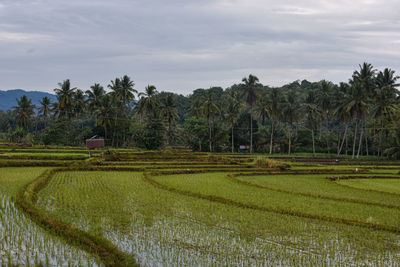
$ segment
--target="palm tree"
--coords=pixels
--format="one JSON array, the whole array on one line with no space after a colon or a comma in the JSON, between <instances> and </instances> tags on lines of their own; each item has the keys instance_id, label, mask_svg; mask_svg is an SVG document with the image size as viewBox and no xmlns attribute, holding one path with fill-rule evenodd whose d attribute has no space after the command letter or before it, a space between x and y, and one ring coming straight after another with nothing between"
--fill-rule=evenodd
<instances>
[{"instance_id":1,"label":"palm tree","mask_svg":"<svg viewBox=\"0 0 400 267\"><path fill-rule=\"evenodd\" d=\"M356 82L360 83L361 87L366 91L366 95L369 97L373 96L374 91L375 87L375 75L376 71L371 64L365 62L361 65L359 65L360 69L359 71L354 71L353 76L353 80Z\"/></svg>"},{"instance_id":2,"label":"palm tree","mask_svg":"<svg viewBox=\"0 0 400 267\"><path fill-rule=\"evenodd\" d=\"M211 93L209 90L207 98L203 105L203 113L206 117L208 122L209 128L209 147L211 153L212 151L212 123L215 115L216 115L220 114L220 110L216 103L215 103Z\"/></svg>"},{"instance_id":3,"label":"palm tree","mask_svg":"<svg viewBox=\"0 0 400 267\"><path fill-rule=\"evenodd\" d=\"M38 112L40 113L42 117L46 117L45 118L49 116L51 111L51 99L46 96L39 101L39 102L41 106L38 108Z\"/></svg>"},{"instance_id":4,"label":"palm tree","mask_svg":"<svg viewBox=\"0 0 400 267\"><path fill-rule=\"evenodd\" d=\"M281 105L280 105L283 99L280 91L279 88L272 88L270 91L269 95L269 99L270 103L269 112L271 120L271 126L270 145L270 149L269 154L272 154L273 150L273 141L276 121L280 118L282 114Z\"/></svg>"},{"instance_id":5,"label":"palm tree","mask_svg":"<svg viewBox=\"0 0 400 267\"><path fill-rule=\"evenodd\" d=\"M202 99L198 98L195 98L192 102L190 106L190 110L189 111L191 115L197 117L201 117L202 115L202 109L203 103Z\"/></svg>"},{"instance_id":6,"label":"palm tree","mask_svg":"<svg viewBox=\"0 0 400 267\"><path fill-rule=\"evenodd\" d=\"M332 93L333 85L332 83L325 80L322 80L320 84L319 89L317 92L317 98L318 104L322 113L322 117L324 121L325 119L326 125L326 141L328 152L329 154L329 123L330 113L332 101ZM321 119L321 123L320 132L322 129L322 121Z\"/></svg>"},{"instance_id":7,"label":"palm tree","mask_svg":"<svg viewBox=\"0 0 400 267\"><path fill-rule=\"evenodd\" d=\"M136 89L134 89L134 83L129 76L125 75L120 79L120 89L121 99L124 106L125 106L130 103L130 101L134 100L135 99L135 95L133 95L138 93Z\"/></svg>"},{"instance_id":8,"label":"palm tree","mask_svg":"<svg viewBox=\"0 0 400 267\"><path fill-rule=\"evenodd\" d=\"M113 104L113 100L111 95L107 94L102 97L100 101L99 106L95 111L95 115L98 119L98 125L103 127L105 135L105 139L107 139L108 135L108 131L112 125L113 117L114 117L115 109Z\"/></svg>"},{"instance_id":9,"label":"palm tree","mask_svg":"<svg viewBox=\"0 0 400 267\"><path fill-rule=\"evenodd\" d=\"M78 117L82 116L85 113L86 109L86 101L85 96L82 90L78 89L77 89L74 94L73 97L73 112L77 118Z\"/></svg>"},{"instance_id":10,"label":"palm tree","mask_svg":"<svg viewBox=\"0 0 400 267\"><path fill-rule=\"evenodd\" d=\"M231 90L228 95L227 98L226 102L224 106L225 106L224 116L228 123L231 129L231 152L234 153L234 127L240 116L242 107L241 103L238 99L238 93L235 91Z\"/></svg>"},{"instance_id":11,"label":"palm tree","mask_svg":"<svg viewBox=\"0 0 400 267\"><path fill-rule=\"evenodd\" d=\"M387 68L383 71L379 72L376 79L376 87L374 95L374 103L371 109L371 117L376 121L380 122L379 136L378 147L378 157L382 152L382 137L384 130L383 126L385 120L391 121L392 115L398 104L398 100L396 99L398 92L396 87L400 86L396 82L399 77L394 75L395 71Z\"/></svg>"},{"instance_id":12,"label":"palm tree","mask_svg":"<svg viewBox=\"0 0 400 267\"><path fill-rule=\"evenodd\" d=\"M260 118L261 120L261 125L263 125L264 127L266 119L269 117L270 107L270 102L267 94L262 94L257 101L255 109L256 116Z\"/></svg>"},{"instance_id":13,"label":"palm tree","mask_svg":"<svg viewBox=\"0 0 400 267\"><path fill-rule=\"evenodd\" d=\"M172 94L168 94L166 98L162 99L161 111L161 115L167 125L167 133L168 137L167 140L168 144L170 144L171 132L171 126L179 117L179 116L176 110L176 106Z\"/></svg>"},{"instance_id":14,"label":"palm tree","mask_svg":"<svg viewBox=\"0 0 400 267\"><path fill-rule=\"evenodd\" d=\"M283 116L285 120L288 124L289 125L288 130L288 154L291 154L291 149L292 133L294 124L299 120L301 115L300 110L301 107L298 101L296 93L294 91L290 91L286 96L286 99L285 104L283 108Z\"/></svg>"},{"instance_id":15,"label":"palm tree","mask_svg":"<svg viewBox=\"0 0 400 267\"><path fill-rule=\"evenodd\" d=\"M343 98L344 100L349 93L350 88L349 84L345 83L340 83L335 100L338 102L334 105L338 106L334 112L333 113L338 121L345 124L345 127L343 137L340 143L340 137L339 140L338 145L337 156L339 156L340 155L343 148L345 141L346 143L346 155L347 153L347 137L349 125L352 119L351 115L342 104Z\"/></svg>"},{"instance_id":16,"label":"palm tree","mask_svg":"<svg viewBox=\"0 0 400 267\"><path fill-rule=\"evenodd\" d=\"M17 125L25 130L28 125L29 121L30 123L31 118L34 114L34 110L35 106L33 105L32 104L32 100L30 99L25 95L24 95L20 97L20 99L16 98L17 104L18 105L13 107L16 118Z\"/></svg>"},{"instance_id":17,"label":"palm tree","mask_svg":"<svg viewBox=\"0 0 400 267\"><path fill-rule=\"evenodd\" d=\"M157 115L157 109L158 111L160 105L158 100L157 98L158 92L155 86L153 85L149 85L145 88L145 92L143 92L139 93L140 101L139 99L138 108L138 114L141 116L146 115L144 116L155 118Z\"/></svg>"},{"instance_id":18,"label":"palm tree","mask_svg":"<svg viewBox=\"0 0 400 267\"><path fill-rule=\"evenodd\" d=\"M120 136L123 144L126 140L126 132L128 128L122 126L124 130L117 130L117 126L118 116L122 117L122 121L124 122L128 121L128 106L134 98L134 93L138 92L133 88L134 82L126 75L121 78L117 78L107 86L113 91L110 92L114 105L118 110L118 112L114 112L114 120L113 143L117 140L116 136Z\"/></svg>"},{"instance_id":19,"label":"palm tree","mask_svg":"<svg viewBox=\"0 0 400 267\"><path fill-rule=\"evenodd\" d=\"M92 90L87 90L86 92L89 111L93 114L97 113L95 111L99 109L101 107L102 99L105 95L105 92L104 87L97 83L96 83L89 88ZM98 125L98 119L95 115L96 125Z\"/></svg>"},{"instance_id":20,"label":"palm tree","mask_svg":"<svg viewBox=\"0 0 400 267\"><path fill-rule=\"evenodd\" d=\"M46 127L46 120L49 116L51 112L51 99L46 96L45 96L38 102L42 105L38 108L38 117L41 112L41 115L44 119L44 127ZM35 134L36 134L38 123L38 118L36 118Z\"/></svg>"},{"instance_id":21,"label":"palm tree","mask_svg":"<svg viewBox=\"0 0 400 267\"><path fill-rule=\"evenodd\" d=\"M319 120L320 116L320 111L317 104L317 100L314 91L310 90L307 95L304 105L306 114L308 127L311 129L312 136L312 140L313 154L315 157L315 130Z\"/></svg>"},{"instance_id":22,"label":"palm tree","mask_svg":"<svg viewBox=\"0 0 400 267\"><path fill-rule=\"evenodd\" d=\"M383 152L388 158L395 159L399 159L400 157L400 129L396 129L394 133L393 132L393 137L394 143L392 140L392 145Z\"/></svg>"},{"instance_id":23,"label":"palm tree","mask_svg":"<svg viewBox=\"0 0 400 267\"><path fill-rule=\"evenodd\" d=\"M364 88L359 80L354 80L350 81L351 85L349 89L349 93L345 97L343 100L342 108L351 115L352 119L355 121L355 125L353 141L353 145L352 158L354 159L355 155L356 139L357 137L358 123L361 122L361 126L358 152L357 157L359 156L360 151L362 143L362 139L363 131L362 127L365 122L368 105L368 98L367 96L368 92Z\"/></svg>"},{"instance_id":24,"label":"palm tree","mask_svg":"<svg viewBox=\"0 0 400 267\"><path fill-rule=\"evenodd\" d=\"M110 90L111 89L110 95L111 95L115 103L119 105L120 107L122 104L121 83L121 79L119 78L115 78L115 80L111 80L109 85L107 86Z\"/></svg>"},{"instance_id":25,"label":"palm tree","mask_svg":"<svg viewBox=\"0 0 400 267\"><path fill-rule=\"evenodd\" d=\"M256 89L260 84L259 83L259 79L255 76L251 74L250 74L248 78L244 77L242 81L244 84L244 88L247 95L246 101L247 103L250 107L250 153L253 153L253 116L252 112L253 106L256 102L257 98Z\"/></svg>"},{"instance_id":26,"label":"palm tree","mask_svg":"<svg viewBox=\"0 0 400 267\"><path fill-rule=\"evenodd\" d=\"M400 76L395 76L395 71L388 68L385 68L383 72L381 71L377 74L376 81L377 88L388 87L393 90L397 90L395 89L400 86L400 84L398 84L396 83Z\"/></svg>"},{"instance_id":27,"label":"palm tree","mask_svg":"<svg viewBox=\"0 0 400 267\"><path fill-rule=\"evenodd\" d=\"M70 117L72 113L73 103L73 97L74 93L77 88L76 87L72 88L71 89L70 80L68 79L61 82L63 83L58 83L58 84L60 88L55 88L54 90L57 96L58 104L58 115L61 117L66 117L64 116Z\"/></svg>"}]
</instances>

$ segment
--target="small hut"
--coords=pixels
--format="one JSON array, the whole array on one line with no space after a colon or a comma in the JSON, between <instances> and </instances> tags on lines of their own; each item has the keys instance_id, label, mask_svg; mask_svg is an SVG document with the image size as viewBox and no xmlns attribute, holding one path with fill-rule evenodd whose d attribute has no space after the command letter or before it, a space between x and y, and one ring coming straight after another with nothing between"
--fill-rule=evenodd
<instances>
[{"instance_id":1,"label":"small hut","mask_svg":"<svg viewBox=\"0 0 400 267\"><path fill-rule=\"evenodd\" d=\"M86 146L88 149L103 148L104 148L104 139L98 138L97 135L90 138L91 139L86 139Z\"/></svg>"},{"instance_id":2,"label":"small hut","mask_svg":"<svg viewBox=\"0 0 400 267\"><path fill-rule=\"evenodd\" d=\"M251 146L245 145L240 145L239 148L240 152L245 153L249 151L250 147Z\"/></svg>"}]
</instances>

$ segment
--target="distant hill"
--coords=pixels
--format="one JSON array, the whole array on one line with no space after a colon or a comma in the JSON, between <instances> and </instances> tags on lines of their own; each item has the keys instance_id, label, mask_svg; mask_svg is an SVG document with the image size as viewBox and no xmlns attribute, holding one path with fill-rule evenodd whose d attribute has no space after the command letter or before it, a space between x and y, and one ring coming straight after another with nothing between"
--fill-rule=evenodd
<instances>
[{"instance_id":1,"label":"distant hill","mask_svg":"<svg viewBox=\"0 0 400 267\"><path fill-rule=\"evenodd\" d=\"M50 98L52 102L56 102L56 96L52 94L44 92L36 91L25 91L21 89L13 89L15 90L0 91L0 110L6 111L7 110L12 109L12 107L17 105L17 103L16 99L21 97L21 96L25 95L29 98L32 99L32 104L38 106L40 105L39 101L44 97L46 96Z\"/></svg>"}]
</instances>

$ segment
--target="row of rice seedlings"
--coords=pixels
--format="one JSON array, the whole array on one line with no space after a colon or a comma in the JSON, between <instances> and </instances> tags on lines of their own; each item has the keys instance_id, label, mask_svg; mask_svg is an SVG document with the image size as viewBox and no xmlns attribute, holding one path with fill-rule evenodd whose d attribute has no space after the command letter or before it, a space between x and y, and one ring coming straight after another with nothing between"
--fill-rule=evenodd
<instances>
[{"instance_id":1,"label":"row of rice seedlings","mask_svg":"<svg viewBox=\"0 0 400 267\"><path fill-rule=\"evenodd\" d=\"M138 174L118 172L70 172L56 174L54 184L67 183L69 187L52 187L52 181L40 196L44 199L54 197L65 214L69 213L69 219L86 230L106 237L113 242L122 250L136 255L138 262L150 265L195 265L319 265L334 266L340 264L370 264L376 261L382 264L390 264L399 261L397 254L380 247L375 241L384 239L387 243L398 238L392 234L380 233L375 236L364 229L355 232L353 228L341 225L339 229L332 229L321 223L263 212L238 208L182 196L154 188L139 178ZM101 184L111 189L107 191L96 186L97 182L88 182L84 180L101 180ZM86 196L81 195L79 187L89 187L94 187L86 192ZM323 229L308 229L310 224ZM293 244L297 244L301 249L293 250ZM183 215L186 219L177 218L176 213ZM310 253L310 247L314 248L318 253ZM346 237L341 234L346 233L355 236ZM302 228L307 229L308 236L304 234ZM369 253L365 248L371 246ZM365 239L370 235L372 240ZM396 252L396 244L392 247ZM264 259L261 255L268 255Z\"/></svg>"},{"instance_id":2,"label":"row of rice seedlings","mask_svg":"<svg viewBox=\"0 0 400 267\"><path fill-rule=\"evenodd\" d=\"M368 192L355 188L342 187L335 183L326 180L327 175L278 175L264 175L240 176L233 174L227 176L234 180L251 186L289 193L319 198L333 199L350 202L355 202L369 204L386 206L400 208L400 198L399 196L387 194L383 192ZM358 174L354 174L354 176L359 176Z\"/></svg>"},{"instance_id":3,"label":"row of rice seedlings","mask_svg":"<svg viewBox=\"0 0 400 267\"><path fill-rule=\"evenodd\" d=\"M377 179L371 178L373 179L345 179L335 180L335 184L344 185L347 187L353 188L356 190L365 190L372 193L375 192L383 194L388 197L395 197L400 198L400 179Z\"/></svg>"},{"instance_id":4,"label":"row of rice seedlings","mask_svg":"<svg viewBox=\"0 0 400 267\"><path fill-rule=\"evenodd\" d=\"M217 228L211 228L202 224L197 224L187 220L182 220L172 217L155 219L151 226L147 226L144 219L139 216L132 216L131 232L120 232L116 229L110 228L108 223L103 225L104 234L108 239L113 241L120 249L137 256L143 266L154 266L160 264L164 266L174 266L178 265L183 266L244 266L287 265L292 262L301 262L308 265L322 265L327 261L320 255L307 253L306 251L294 251L283 246L279 246L259 238L252 240L248 240L233 232L229 231L221 231Z\"/></svg>"},{"instance_id":5,"label":"row of rice seedlings","mask_svg":"<svg viewBox=\"0 0 400 267\"><path fill-rule=\"evenodd\" d=\"M383 229L391 231L400 232L400 223L398 220L400 213L399 209L378 206L370 207L362 203L352 203L328 199L311 198L306 196L298 195L242 185L230 180L223 174L194 174L192 175L172 175L155 177L158 184L189 195L220 202L255 209L275 212L330 221L335 221L347 224L364 226L376 229Z\"/></svg>"},{"instance_id":6,"label":"row of rice seedlings","mask_svg":"<svg viewBox=\"0 0 400 267\"><path fill-rule=\"evenodd\" d=\"M103 266L97 258L86 253L74 247L65 244L62 240L51 235L31 221L27 216L16 207L9 195L0 192L0 265L3 266Z\"/></svg>"}]
</instances>

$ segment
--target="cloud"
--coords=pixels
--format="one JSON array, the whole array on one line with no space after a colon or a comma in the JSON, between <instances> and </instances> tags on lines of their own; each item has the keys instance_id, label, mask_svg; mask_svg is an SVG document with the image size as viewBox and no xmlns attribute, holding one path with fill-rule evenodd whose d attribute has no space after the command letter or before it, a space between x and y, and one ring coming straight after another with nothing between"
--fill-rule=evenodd
<instances>
[{"instance_id":1,"label":"cloud","mask_svg":"<svg viewBox=\"0 0 400 267\"><path fill-rule=\"evenodd\" d=\"M187 94L196 88L216 85L229 86L250 73L256 74L263 83L276 86L298 79L346 81L358 64L367 61L378 67L390 67L400 71L400 31L400 20L397 14L397 1L392 0L376 1L371 0L339 1L284 0L280 1L245 0L173 0L169 1L149 0L82 1L78 0L0 0L0 49L7 52L0 54L0 73L1 89L20 88L51 91L62 79L70 78L74 86L85 89L95 82L106 84L116 77L128 74L135 80L138 89L142 90L148 84L154 84L161 90L167 90Z\"/></svg>"}]
</instances>

